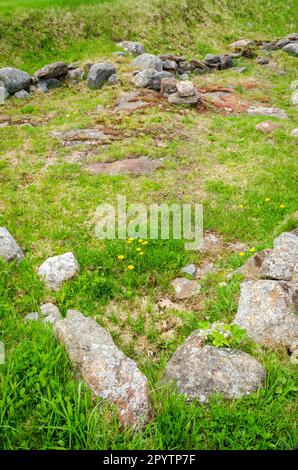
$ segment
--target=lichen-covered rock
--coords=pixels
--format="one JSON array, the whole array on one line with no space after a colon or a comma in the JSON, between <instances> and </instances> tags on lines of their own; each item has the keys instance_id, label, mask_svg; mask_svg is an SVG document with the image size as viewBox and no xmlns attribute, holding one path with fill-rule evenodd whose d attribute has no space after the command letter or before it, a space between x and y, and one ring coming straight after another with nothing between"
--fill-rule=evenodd
<instances>
[{"instance_id":1,"label":"lichen-covered rock","mask_svg":"<svg viewBox=\"0 0 298 470\"><path fill-rule=\"evenodd\" d=\"M116 70L113 64L102 62L103 63L98 63L91 66L88 72L87 81L88 87L93 89L97 89L101 87L105 81L106 82L109 78L110 76L116 73Z\"/></svg>"},{"instance_id":2,"label":"lichen-covered rock","mask_svg":"<svg viewBox=\"0 0 298 470\"><path fill-rule=\"evenodd\" d=\"M50 303L48 303L41 305L40 308L42 318L45 323L50 323L54 324L62 319L62 317L59 310L54 304Z\"/></svg>"},{"instance_id":3,"label":"lichen-covered rock","mask_svg":"<svg viewBox=\"0 0 298 470\"><path fill-rule=\"evenodd\" d=\"M73 310L69 310L65 319L55 324L55 332L57 337L64 345L71 361L77 373L91 389L94 395L118 406L118 413L119 421L124 425L140 426L148 421L150 414L150 405L148 395L148 386L146 377L141 373L134 361L130 359L121 352L114 343L110 334L96 323L94 319L85 316L81 313Z\"/></svg>"},{"instance_id":4,"label":"lichen-covered rock","mask_svg":"<svg viewBox=\"0 0 298 470\"><path fill-rule=\"evenodd\" d=\"M22 260L20 259L24 258L24 254L22 250L15 240L9 232L5 227L0 227L0 258L2 258L5 262L9 262L17 260Z\"/></svg>"},{"instance_id":5,"label":"lichen-covered rock","mask_svg":"<svg viewBox=\"0 0 298 470\"><path fill-rule=\"evenodd\" d=\"M165 383L172 382L177 386L178 392L183 394L191 400L196 399L203 403L207 401L214 394L220 394L226 398L236 398L253 393L264 385L265 375L265 371L262 365L255 359L244 352L228 348L218 348L208 345L204 345L204 340L202 339L201 330L193 332L174 354L165 369Z\"/></svg>"},{"instance_id":6,"label":"lichen-covered rock","mask_svg":"<svg viewBox=\"0 0 298 470\"><path fill-rule=\"evenodd\" d=\"M291 55L298 57L298 40L297 42L293 42L289 44L288 44L281 49Z\"/></svg>"},{"instance_id":7,"label":"lichen-covered rock","mask_svg":"<svg viewBox=\"0 0 298 470\"><path fill-rule=\"evenodd\" d=\"M269 256L271 252L271 250L267 249L255 254L248 259L245 263L245 264L236 270L236 273L241 274L247 278L248 279L256 279L261 277L261 275L262 265L267 256Z\"/></svg>"},{"instance_id":8,"label":"lichen-covered rock","mask_svg":"<svg viewBox=\"0 0 298 470\"><path fill-rule=\"evenodd\" d=\"M292 280L295 271L298 267L298 229L296 229L291 232L285 232L275 239L274 243L274 247L263 260L261 272L261 277L269 279L284 280L288 281Z\"/></svg>"},{"instance_id":9,"label":"lichen-covered rock","mask_svg":"<svg viewBox=\"0 0 298 470\"><path fill-rule=\"evenodd\" d=\"M176 298L181 300L190 298L191 297L198 294L201 288L201 287L196 281L185 279L187 278L177 278L170 284L174 287L175 293Z\"/></svg>"},{"instance_id":10,"label":"lichen-covered rock","mask_svg":"<svg viewBox=\"0 0 298 470\"><path fill-rule=\"evenodd\" d=\"M241 289L238 310L234 319L234 323L245 329L248 336L255 341L265 345L273 347L280 345L291 351L297 350L298 346L298 318L295 314L295 306L293 298L280 282L272 280L259 280L255 281L246 281L241 284Z\"/></svg>"},{"instance_id":11,"label":"lichen-covered rock","mask_svg":"<svg viewBox=\"0 0 298 470\"><path fill-rule=\"evenodd\" d=\"M5 67L0 69L0 81L3 83L6 90L11 95L23 89L25 90L29 89L31 77L28 73L12 67Z\"/></svg>"},{"instance_id":12,"label":"lichen-covered rock","mask_svg":"<svg viewBox=\"0 0 298 470\"><path fill-rule=\"evenodd\" d=\"M144 53L134 59L131 63L132 66L138 69L142 70L149 69L153 69L158 71L162 71L163 69L163 63L161 59L157 56L152 54Z\"/></svg>"},{"instance_id":13,"label":"lichen-covered rock","mask_svg":"<svg viewBox=\"0 0 298 470\"><path fill-rule=\"evenodd\" d=\"M247 113L251 115L257 115L274 117L282 119L286 119L287 115L285 111L281 109L274 107L268 107L261 106L257 107L251 107L247 109Z\"/></svg>"},{"instance_id":14,"label":"lichen-covered rock","mask_svg":"<svg viewBox=\"0 0 298 470\"><path fill-rule=\"evenodd\" d=\"M67 75L68 71L68 67L65 63L60 61L45 65L44 67L39 70L35 72L34 77L38 79L43 79L60 78Z\"/></svg>"},{"instance_id":15,"label":"lichen-covered rock","mask_svg":"<svg viewBox=\"0 0 298 470\"><path fill-rule=\"evenodd\" d=\"M58 290L61 286L63 282L72 278L79 272L79 265L76 259L72 253L70 252L49 258L40 266L38 270L38 274L45 283L47 288L53 290Z\"/></svg>"},{"instance_id":16,"label":"lichen-covered rock","mask_svg":"<svg viewBox=\"0 0 298 470\"><path fill-rule=\"evenodd\" d=\"M250 46L254 46L255 44L255 42L249 39L240 39L242 40L238 40L230 44L230 47L234 49L242 49L246 48Z\"/></svg>"}]
</instances>

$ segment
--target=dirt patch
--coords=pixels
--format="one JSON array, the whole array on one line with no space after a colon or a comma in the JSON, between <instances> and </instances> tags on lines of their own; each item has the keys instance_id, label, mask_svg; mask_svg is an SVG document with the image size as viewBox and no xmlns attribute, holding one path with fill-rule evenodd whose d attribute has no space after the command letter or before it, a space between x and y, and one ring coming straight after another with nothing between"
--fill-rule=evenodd
<instances>
[{"instance_id":1,"label":"dirt patch","mask_svg":"<svg viewBox=\"0 0 298 470\"><path fill-rule=\"evenodd\" d=\"M111 162L107 162L103 163L101 162L91 163L83 168L88 172L93 175L102 174L106 174L111 176L122 175L135 175L148 174L152 173L155 169L159 168L161 164L161 160L151 160L145 156L135 158L129 158L122 160Z\"/></svg>"}]
</instances>

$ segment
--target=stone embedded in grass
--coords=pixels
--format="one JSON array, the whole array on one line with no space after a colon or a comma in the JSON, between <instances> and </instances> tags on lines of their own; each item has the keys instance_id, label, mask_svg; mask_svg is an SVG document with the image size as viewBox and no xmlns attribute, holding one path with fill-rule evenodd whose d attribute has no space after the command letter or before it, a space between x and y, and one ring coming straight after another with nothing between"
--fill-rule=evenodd
<instances>
[{"instance_id":1,"label":"stone embedded in grass","mask_svg":"<svg viewBox=\"0 0 298 470\"><path fill-rule=\"evenodd\" d=\"M104 62L100 63L98 63L91 66L88 72L87 81L88 87L93 89L97 89L101 87L105 81L106 82L109 78L110 76L116 73L116 70L113 64Z\"/></svg>"},{"instance_id":2,"label":"stone embedded in grass","mask_svg":"<svg viewBox=\"0 0 298 470\"><path fill-rule=\"evenodd\" d=\"M157 56L152 54L147 53L143 53L134 59L131 63L131 65L135 68L142 70L149 69L153 69L157 71L162 71L163 69L163 63L161 59Z\"/></svg>"},{"instance_id":3,"label":"stone embedded in grass","mask_svg":"<svg viewBox=\"0 0 298 470\"><path fill-rule=\"evenodd\" d=\"M197 269L195 264L189 264L181 268L181 272L185 274L187 274L191 276L195 276L196 272Z\"/></svg>"},{"instance_id":4,"label":"stone embedded in grass","mask_svg":"<svg viewBox=\"0 0 298 470\"><path fill-rule=\"evenodd\" d=\"M241 274L246 277L244 278L251 279L256 279L261 277L261 275L262 265L267 256L271 253L271 249L267 249L255 254L248 259L244 264L233 273ZM231 276L232 275L227 276L230 278Z\"/></svg>"},{"instance_id":5,"label":"stone embedded in grass","mask_svg":"<svg viewBox=\"0 0 298 470\"><path fill-rule=\"evenodd\" d=\"M52 89L56 89L61 87L61 81L56 78L48 78L50 79L45 79L39 80L34 90L40 93L47 93Z\"/></svg>"},{"instance_id":6,"label":"stone embedded in grass","mask_svg":"<svg viewBox=\"0 0 298 470\"><path fill-rule=\"evenodd\" d=\"M24 321L37 321L39 320L39 316L38 312L32 312L28 314L24 317Z\"/></svg>"},{"instance_id":7,"label":"stone embedded in grass","mask_svg":"<svg viewBox=\"0 0 298 470\"><path fill-rule=\"evenodd\" d=\"M265 57L261 56L258 56L255 61L260 65L268 65L269 63L269 59Z\"/></svg>"},{"instance_id":8,"label":"stone embedded in grass","mask_svg":"<svg viewBox=\"0 0 298 470\"><path fill-rule=\"evenodd\" d=\"M149 106L150 103L147 102L141 99L141 98L138 91L137 92L133 92L123 93L114 109L114 111L133 111L144 107Z\"/></svg>"},{"instance_id":9,"label":"stone embedded in grass","mask_svg":"<svg viewBox=\"0 0 298 470\"><path fill-rule=\"evenodd\" d=\"M69 83L78 83L83 80L84 80L85 75L85 71L83 67L79 67L74 69L69 69L66 79Z\"/></svg>"},{"instance_id":10,"label":"stone embedded in grass","mask_svg":"<svg viewBox=\"0 0 298 470\"><path fill-rule=\"evenodd\" d=\"M62 319L62 317L59 310L54 304L50 303L48 303L41 305L40 308L42 318L45 323L50 323L54 324Z\"/></svg>"},{"instance_id":11,"label":"stone embedded in grass","mask_svg":"<svg viewBox=\"0 0 298 470\"><path fill-rule=\"evenodd\" d=\"M109 333L95 322L94 318L86 317L78 311L69 310L65 319L56 323L54 328L57 337L64 345L76 372L90 388L95 396L104 399L109 403L118 405L118 419L123 426L142 426L150 419L150 404L148 396L148 386L147 379L138 368L135 362L118 349Z\"/></svg>"},{"instance_id":12,"label":"stone embedded in grass","mask_svg":"<svg viewBox=\"0 0 298 470\"><path fill-rule=\"evenodd\" d=\"M145 52L145 48L144 47L141 43L132 41L122 41L116 44L127 52L131 54L137 55L141 55L142 54Z\"/></svg>"},{"instance_id":13,"label":"stone embedded in grass","mask_svg":"<svg viewBox=\"0 0 298 470\"><path fill-rule=\"evenodd\" d=\"M68 72L68 68L67 64L61 61L57 62L56 62L45 65L44 67L35 72L34 77L40 80L41 79L45 80L48 79L56 78L57 79L66 76Z\"/></svg>"},{"instance_id":14,"label":"stone embedded in grass","mask_svg":"<svg viewBox=\"0 0 298 470\"><path fill-rule=\"evenodd\" d=\"M198 104L200 101L200 97L199 93L196 92L193 96L183 97L180 96L178 92L177 92L169 95L168 99L168 103L180 105L178 104L193 105Z\"/></svg>"},{"instance_id":15,"label":"stone embedded in grass","mask_svg":"<svg viewBox=\"0 0 298 470\"><path fill-rule=\"evenodd\" d=\"M298 106L298 91L296 91L292 94L291 99L291 104L295 106Z\"/></svg>"},{"instance_id":16,"label":"stone embedded in grass","mask_svg":"<svg viewBox=\"0 0 298 470\"><path fill-rule=\"evenodd\" d=\"M0 227L0 258L1 258L6 262L18 261L24 258L24 254L22 250L15 240L9 232L5 227Z\"/></svg>"},{"instance_id":17,"label":"stone embedded in grass","mask_svg":"<svg viewBox=\"0 0 298 470\"><path fill-rule=\"evenodd\" d=\"M200 251L204 252L208 252L221 251L223 248L223 242L221 238L217 233L213 232L207 232L207 230L204 234L203 239L203 245Z\"/></svg>"},{"instance_id":18,"label":"stone embedded in grass","mask_svg":"<svg viewBox=\"0 0 298 470\"><path fill-rule=\"evenodd\" d=\"M288 44L281 49L291 55L298 57L298 40L297 42L293 42L289 44Z\"/></svg>"},{"instance_id":19,"label":"stone embedded in grass","mask_svg":"<svg viewBox=\"0 0 298 470\"><path fill-rule=\"evenodd\" d=\"M221 70L225 70L233 67L233 58L228 54L221 54L220 57L220 68Z\"/></svg>"},{"instance_id":20,"label":"stone embedded in grass","mask_svg":"<svg viewBox=\"0 0 298 470\"><path fill-rule=\"evenodd\" d=\"M256 130L266 134L272 132L278 128L278 125L272 121L265 121L256 125Z\"/></svg>"},{"instance_id":21,"label":"stone embedded in grass","mask_svg":"<svg viewBox=\"0 0 298 470\"><path fill-rule=\"evenodd\" d=\"M16 93L15 93L14 97L18 99L25 100L31 99L30 98L30 94L25 90L21 90Z\"/></svg>"},{"instance_id":22,"label":"stone embedded in grass","mask_svg":"<svg viewBox=\"0 0 298 470\"><path fill-rule=\"evenodd\" d=\"M252 393L263 387L266 375L264 368L258 361L246 353L241 351L229 348L219 348L209 345L204 345L204 340L202 337L202 330L198 330L193 332L177 350L168 363L165 370L165 382L175 384L179 393L184 394L190 400L198 400L202 403L207 402L210 397L214 394L219 394L228 399L238 398Z\"/></svg>"},{"instance_id":23,"label":"stone embedded in grass","mask_svg":"<svg viewBox=\"0 0 298 470\"><path fill-rule=\"evenodd\" d=\"M287 115L285 111L276 107L268 107L261 106L257 107L251 107L247 109L247 113L250 115L257 115L274 117L278 118L283 119L287 118Z\"/></svg>"},{"instance_id":24,"label":"stone embedded in grass","mask_svg":"<svg viewBox=\"0 0 298 470\"><path fill-rule=\"evenodd\" d=\"M2 82L0 82L0 105L3 104L4 104L5 100L9 97L9 94L5 87L1 85ZM2 122L1 124L0 122L0 127L5 127Z\"/></svg>"},{"instance_id":25,"label":"stone embedded in grass","mask_svg":"<svg viewBox=\"0 0 298 470\"><path fill-rule=\"evenodd\" d=\"M200 292L201 287L197 282L193 280L189 280L185 278L176 278L175 280L171 282L171 286L174 288L175 292L175 296L178 300L182 300L190 298L196 295Z\"/></svg>"},{"instance_id":26,"label":"stone embedded in grass","mask_svg":"<svg viewBox=\"0 0 298 470\"><path fill-rule=\"evenodd\" d=\"M96 145L102 142L104 143L108 142L113 139L113 136L105 133L103 130L94 128L92 129L82 129L67 131L53 131L49 134L54 138L61 139L63 146L69 146L81 144L90 145Z\"/></svg>"},{"instance_id":27,"label":"stone embedded in grass","mask_svg":"<svg viewBox=\"0 0 298 470\"><path fill-rule=\"evenodd\" d=\"M298 128L294 129L291 131L291 136L294 137L298 137Z\"/></svg>"},{"instance_id":28,"label":"stone embedded in grass","mask_svg":"<svg viewBox=\"0 0 298 470\"><path fill-rule=\"evenodd\" d=\"M262 264L261 273L261 277L269 279L282 280L291 281L298 266L298 229L296 229L291 232L285 232L275 239L274 243L274 247L265 258Z\"/></svg>"},{"instance_id":29,"label":"stone embedded in grass","mask_svg":"<svg viewBox=\"0 0 298 470\"><path fill-rule=\"evenodd\" d=\"M64 282L74 277L79 271L79 265L74 255L70 252L60 255L49 258L39 267L38 272L39 277L44 281L47 288L55 291L59 289Z\"/></svg>"},{"instance_id":30,"label":"stone embedded in grass","mask_svg":"<svg viewBox=\"0 0 298 470\"><path fill-rule=\"evenodd\" d=\"M234 323L245 329L248 337L257 342L267 346L274 347L281 345L291 351L296 351L298 348L298 318L295 314L296 307L294 302L293 291L290 292L282 282L271 280L258 280L254 281L246 281L241 284L240 296L238 310L234 319Z\"/></svg>"},{"instance_id":31,"label":"stone embedded in grass","mask_svg":"<svg viewBox=\"0 0 298 470\"><path fill-rule=\"evenodd\" d=\"M234 49L244 49L250 46L254 46L255 44L255 42L249 39L240 39L242 40L238 40L230 44L229 47L233 48Z\"/></svg>"},{"instance_id":32,"label":"stone embedded in grass","mask_svg":"<svg viewBox=\"0 0 298 470\"><path fill-rule=\"evenodd\" d=\"M145 156L142 156L137 158L128 158L124 160L120 160L112 162L104 162L106 163L99 162L95 163L91 163L85 166L85 170L94 175L101 174L107 174L111 176L130 174L134 175L149 174L161 166L161 160L152 160Z\"/></svg>"},{"instance_id":33,"label":"stone embedded in grass","mask_svg":"<svg viewBox=\"0 0 298 470\"><path fill-rule=\"evenodd\" d=\"M204 261L200 264L201 265L197 267L195 275L196 279L201 279L205 277L206 275L211 274L216 272L216 268L215 268L213 263L212 262Z\"/></svg>"},{"instance_id":34,"label":"stone embedded in grass","mask_svg":"<svg viewBox=\"0 0 298 470\"><path fill-rule=\"evenodd\" d=\"M21 90L25 90L29 89L31 77L28 73L12 67L5 67L0 69L0 80L3 84L8 93L11 95Z\"/></svg>"}]
</instances>

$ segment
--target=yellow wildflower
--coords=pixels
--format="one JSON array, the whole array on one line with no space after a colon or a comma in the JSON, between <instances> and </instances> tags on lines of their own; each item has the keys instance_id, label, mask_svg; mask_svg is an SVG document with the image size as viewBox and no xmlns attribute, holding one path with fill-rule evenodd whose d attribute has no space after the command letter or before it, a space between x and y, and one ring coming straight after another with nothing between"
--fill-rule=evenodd
<instances>
[{"instance_id":1,"label":"yellow wildflower","mask_svg":"<svg viewBox=\"0 0 298 470\"><path fill-rule=\"evenodd\" d=\"M242 257L246 254L244 252L240 252L239 255L240 256Z\"/></svg>"},{"instance_id":2,"label":"yellow wildflower","mask_svg":"<svg viewBox=\"0 0 298 470\"><path fill-rule=\"evenodd\" d=\"M254 253L256 250L256 248L252 247L252 249L251 247L249 251L252 253Z\"/></svg>"},{"instance_id":3,"label":"yellow wildflower","mask_svg":"<svg viewBox=\"0 0 298 470\"><path fill-rule=\"evenodd\" d=\"M129 270L133 270L134 269L134 265L128 265L127 268Z\"/></svg>"},{"instance_id":4,"label":"yellow wildflower","mask_svg":"<svg viewBox=\"0 0 298 470\"><path fill-rule=\"evenodd\" d=\"M148 245L148 240L147 242L146 240L142 242L142 245L145 245L143 246Z\"/></svg>"},{"instance_id":5,"label":"yellow wildflower","mask_svg":"<svg viewBox=\"0 0 298 470\"><path fill-rule=\"evenodd\" d=\"M284 204L280 204L280 208L282 208L282 209L286 207L286 205Z\"/></svg>"},{"instance_id":6,"label":"yellow wildflower","mask_svg":"<svg viewBox=\"0 0 298 470\"><path fill-rule=\"evenodd\" d=\"M266 197L265 200L265 202L269 202L271 199L268 197Z\"/></svg>"},{"instance_id":7,"label":"yellow wildflower","mask_svg":"<svg viewBox=\"0 0 298 470\"><path fill-rule=\"evenodd\" d=\"M143 239L138 239L138 242L141 243L143 242Z\"/></svg>"},{"instance_id":8,"label":"yellow wildflower","mask_svg":"<svg viewBox=\"0 0 298 470\"><path fill-rule=\"evenodd\" d=\"M143 254L144 256L144 252L142 251L141 250L138 254L142 256Z\"/></svg>"},{"instance_id":9,"label":"yellow wildflower","mask_svg":"<svg viewBox=\"0 0 298 470\"><path fill-rule=\"evenodd\" d=\"M140 252L141 251L143 250L139 247L135 249L137 250L136 251Z\"/></svg>"},{"instance_id":10,"label":"yellow wildflower","mask_svg":"<svg viewBox=\"0 0 298 470\"><path fill-rule=\"evenodd\" d=\"M122 260L126 257L123 255L118 255L118 259L121 260Z\"/></svg>"}]
</instances>

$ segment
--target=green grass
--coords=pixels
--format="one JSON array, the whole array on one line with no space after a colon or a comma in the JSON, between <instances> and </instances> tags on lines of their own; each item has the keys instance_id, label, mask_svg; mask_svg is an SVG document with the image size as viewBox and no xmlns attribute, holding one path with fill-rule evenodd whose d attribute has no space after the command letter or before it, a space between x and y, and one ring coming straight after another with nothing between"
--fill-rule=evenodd
<instances>
[{"instance_id":1,"label":"green grass","mask_svg":"<svg viewBox=\"0 0 298 470\"><path fill-rule=\"evenodd\" d=\"M297 209L297 146L289 131L298 126L297 113L290 105L290 82L296 78L296 59L278 51L273 53L272 60L287 71L285 77L245 59L239 59L239 65L248 65L248 72L240 76L231 70L193 78L198 86L233 84L242 99L253 101L264 98L287 111L290 119L277 122L279 127L272 136L260 134L254 126L265 119L241 114L233 116L157 105L129 114L114 114L107 111L118 100L121 90L133 90L128 74L129 60L119 60L112 56L117 40L134 38L143 41L149 51L162 53L170 50L200 57L210 50L223 52L231 40L244 36L272 38L295 30L297 10L293 1L258 2L257 12L255 2L215 2L190 0L184 2L154 0L155 8L142 2L143 14L138 21L139 2L116 2L112 4L80 6L64 16L59 9L10 12L15 20L14 25L0 13L0 65L16 65L32 72L50 60L105 59L116 62L123 86L92 91L83 84L76 87L63 87L44 96L36 95L27 105L10 99L0 111L14 121L14 125L0 128L0 225L8 228L24 249L26 257L19 265L0 265L0 331L6 350L6 364L0 367L0 449L290 449L298 442L294 419L297 414L297 377L286 353L278 350L269 352L251 344L241 345L265 365L268 376L265 390L243 399L228 401L215 396L209 405L188 404L172 390L164 387L162 379L165 364L177 347L203 321L232 321L237 307L240 279L234 278L221 287L226 274L240 265L251 255L247 252L244 257L224 251L206 256L219 267L219 272L204 281L199 299L186 303L186 308L161 313L156 306L159 299L171 295L170 283L188 261L198 263L203 259L197 252L185 252L182 241L150 241L142 258L135 252L136 240L130 246L123 241L98 242L94 234L94 212L101 202L115 203L118 194L126 194L128 202L203 202L205 228L219 232L225 241L241 241L258 250L271 246L273 238L282 230L294 228L291 216ZM120 431L115 414L102 403L95 404L87 389L75 380L63 348L56 343L49 327L23 321L23 317L46 301L54 301L64 315L68 308L75 308L93 317L111 332L117 345L136 362L149 379L154 418L143 432ZM164 159L163 167L150 176L130 177L89 176L79 165L66 162L76 149L61 146L49 135L52 130L82 128L101 125L116 132L120 139L95 151L89 161L108 161L142 155ZM46 258L67 251L74 252L82 268L78 277L68 282L57 293L47 292L36 276L36 269ZM17 120L31 120L35 127L20 127ZM125 254L125 261L119 262L117 254ZM130 263L136 265L133 272L126 270ZM254 79L258 88L246 87ZM96 111L97 105L104 105L107 110ZM85 23L82 31L77 28L79 21ZM57 28L48 29L58 19ZM20 8L25 2L14 2Z\"/></svg>"}]
</instances>

